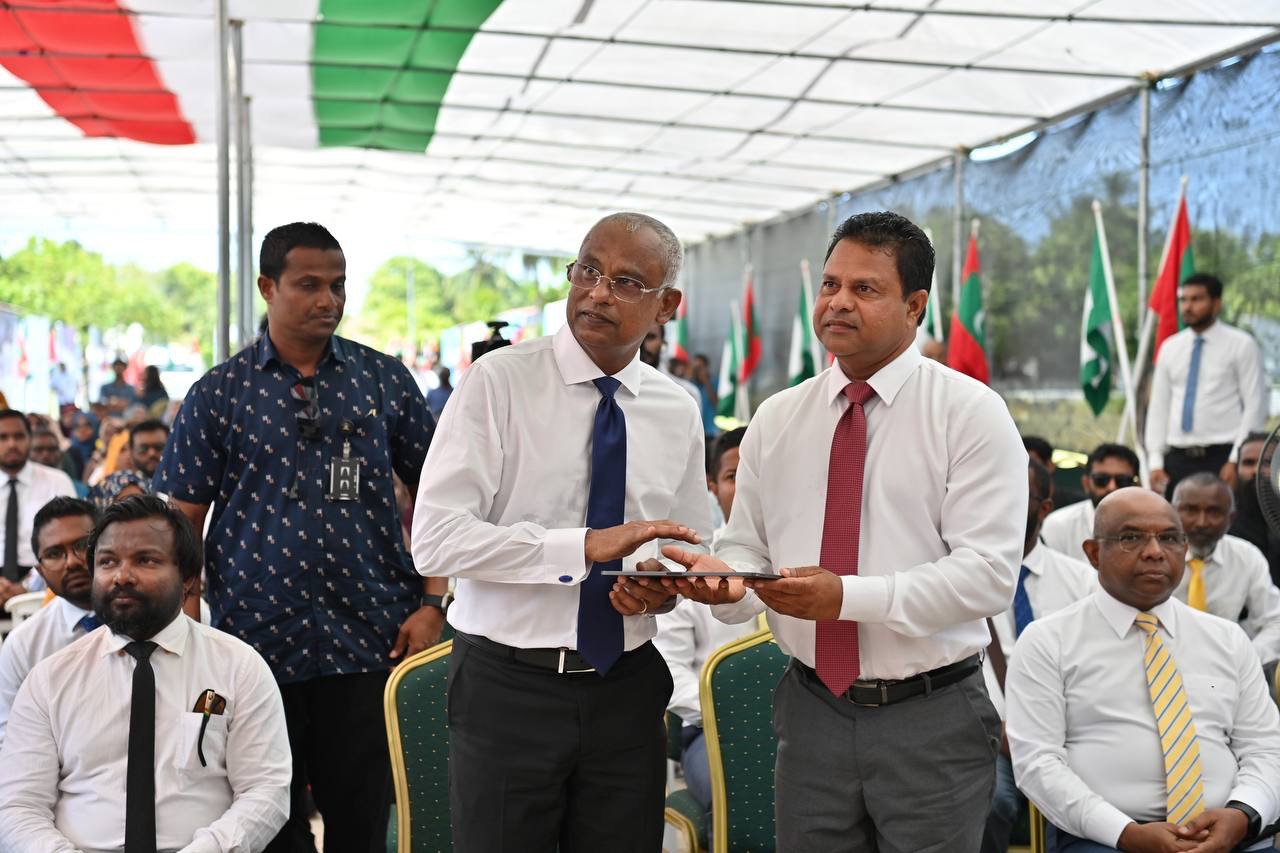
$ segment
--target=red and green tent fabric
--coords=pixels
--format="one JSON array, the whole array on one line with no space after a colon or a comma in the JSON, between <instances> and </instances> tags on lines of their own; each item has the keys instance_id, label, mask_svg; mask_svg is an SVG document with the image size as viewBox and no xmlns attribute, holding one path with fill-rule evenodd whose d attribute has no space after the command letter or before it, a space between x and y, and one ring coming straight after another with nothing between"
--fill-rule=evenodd
<instances>
[{"instance_id":1,"label":"red and green tent fabric","mask_svg":"<svg viewBox=\"0 0 1280 853\"><path fill-rule=\"evenodd\" d=\"M948 366L985 383L989 383L990 375L986 352L983 299L978 247L975 222L975 229L969 240L963 271L959 304L952 318L948 348Z\"/></svg>"}]
</instances>

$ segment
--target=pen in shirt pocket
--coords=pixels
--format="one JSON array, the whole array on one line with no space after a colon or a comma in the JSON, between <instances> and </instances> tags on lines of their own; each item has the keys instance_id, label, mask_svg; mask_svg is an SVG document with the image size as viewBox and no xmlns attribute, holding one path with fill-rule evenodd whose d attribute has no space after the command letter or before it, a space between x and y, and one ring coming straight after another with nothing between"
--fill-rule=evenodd
<instances>
[{"instance_id":1,"label":"pen in shirt pocket","mask_svg":"<svg viewBox=\"0 0 1280 853\"><path fill-rule=\"evenodd\" d=\"M198 757L202 767L208 765L203 751L203 741L211 716L215 714L221 715L225 712L226 700L212 689L202 691L193 708L193 712L202 713L203 717L198 735L197 748Z\"/></svg>"}]
</instances>

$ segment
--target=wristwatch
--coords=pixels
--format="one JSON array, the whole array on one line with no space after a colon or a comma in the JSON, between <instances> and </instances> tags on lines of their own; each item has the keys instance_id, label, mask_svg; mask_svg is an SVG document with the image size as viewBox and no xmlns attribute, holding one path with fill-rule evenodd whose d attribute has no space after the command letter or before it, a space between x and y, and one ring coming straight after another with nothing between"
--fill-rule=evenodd
<instances>
[{"instance_id":1,"label":"wristwatch","mask_svg":"<svg viewBox=\"0 0 1280 853\"><path fill-rule=\"evenodd\" d=\"M434 607L438 609L443 613L447 613L448 607L453 598L452 593L447 592L441 595L423 594L421 598L420 607Z\"/></svg>"},{"instance_id":2,"label":"wristwatch","mask_svg":"<svg viewBox=\"0 0 1280 853\"><path fill-rule=\"evenodd\" d=\"M1225 804L1225 808L1232 808L1241 811L1247 818L1249 822L1245 836L1241 843L1248 843L1256 840L1262 830L1260 814L1253 808L1246 803L1236 800L1232 800Z\"/></svg>"}]
</instances>

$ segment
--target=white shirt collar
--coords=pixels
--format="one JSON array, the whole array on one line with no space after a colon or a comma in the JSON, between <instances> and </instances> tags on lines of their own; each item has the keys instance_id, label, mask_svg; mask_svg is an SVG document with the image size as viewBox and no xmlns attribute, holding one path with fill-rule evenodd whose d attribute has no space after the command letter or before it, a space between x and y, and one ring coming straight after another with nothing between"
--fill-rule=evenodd
<instances>
[{"instance_id":1,"label":"white shirt collar","mask_svg":"<svg viewBox=\"0 0 1280 853\"><path fill-rule=\"evenodd\" d=\"M47 606L57 609L66 631L70 633L84 617L92 615L92 611L81 609L61 596L55 596Z\"/></svg>"},{"instance_id":2,"label":"white shirt collar","mask_svg":"<svg viewBox=\"0 0 1280 853\"><path fill-rule=\"evenodd\" d=\"M1027 566L1031 573L1038 576L1043 574L1044 568L1044 555L1047 547L1037 541L1031 552L1025 555L1022 560L1022 565Z\"/></svg>"},{"instance_id":3,"label":"white shirt collar","mask_svg":"<svg viewBox=\"0 0 1280 853\"><path fill-rule=\"evenodd\" d=\"M1096 605L1104 618L1119 638L1124 638L1134 623L1135 617L1141 611L1116 599L1100 586L1094 595ZM1171 637L1176 636L1177 625L1178 601L1171 595L1168 599L1148 611L1155 615L1166 632Z\"/></svg>"},{"instance_id":4,"label":"white shirt collar","mask_svg":"<svg viewBox=\"0 0 1280 853\"><path fill-rule=\"evenodd\" d=\"M173 621L149 639L163 650L180 656L183 654L190 631L190 620L180 611ZM103 646L103 656L122 652L127 645L134 641L130 637L109 631Z\"/></svg>"},{"instance_id":5,"label":"white shirt collar","mask_svg":"<svg viewBox=\"0 0 1280 853\"><path fill-rule=\"evenodd\" d=\"M895 397L921 363L922 357L916 346L909 346L906 350L871 376L867 381L875 391L877 396L886 406L891 406ZM827 371L826 388L828 402L834 402L843 394L843 390L849 382L854 381L846 375L837 359Z\"/></svg>"},{"instance_id":6,"label":"white shirt collar","mask_svg":"<svg viewBox=\"0 0 1280 853\"><path fill-rule=\"evenodd\" d=\"M33 474L33 465L35 464L28 460L14 478L23 486L28 488L31 486ZM6 473L0 471L0 486L7 487L8 481L11 476Z\"/></svg>"},{"instance_id":7,"label":"white shirt collar","mask_svg":"<svg viewBox=\"0 0 1280 853\"><path fill-rule=\"evenodd\" d=\"M570 326L566 324L559 329L553 339L553 350L557 366L566 385L573 385L589 382L606 375L594 362L581 346L573 335ZM638 396L644 366L639 360L639 350L625 368L613 375L632 396Z\"/></svg>"}]
</instances>

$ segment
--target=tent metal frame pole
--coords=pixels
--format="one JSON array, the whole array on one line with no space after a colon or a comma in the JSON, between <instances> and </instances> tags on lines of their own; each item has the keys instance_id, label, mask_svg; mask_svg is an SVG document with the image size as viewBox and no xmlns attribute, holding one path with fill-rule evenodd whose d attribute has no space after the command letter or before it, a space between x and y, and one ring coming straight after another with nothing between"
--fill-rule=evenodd
<instances>
[{"instance_id":1,"label":"tent metal frame pole","mask_svg":"<svg viewBox=\"0 0 1280 853\"><path fill-rule=\"evenodd\" d=\"M215 359L219 364L229 359L230 289L230 223L229 104L230 100L227 57L229 45L228 0L217 0L215 21L217 50L216 59L218 88L216 114L217 160L218 253L217 262L218 286L217 315L215 333Z\"/></svg>"},{"instance_id":2,"label":"tent metal frame pole","mask_svg":"<svg viewBox=\"0 0 1280 853\"><path fill-rule=\"evenodd\" d=\"M243 20L230 20L230 31L234 77L232 96L236 119L236 186L237 226L236 325L238 333L238 346L244 347L252 337L252 296L249 279L251 274L251 228L248 224L248 209L251 202L249 184L248 119L244 84L243 41Z\"/></svg>"},{"instance_id":3,"label":"tent metal frame pole","mask_svg":"<svg viewBox=\"0 0 1280 853\"><path fill-rule=\"evenodd\" d=\"M243 164L244 176L244 191L242 205L241 236L242 266L245 272L245 292L243 304L245 336L242 340L242 345L255 338L256 330L254 316L255 296L257 292L254 258L253 204L254 194L254 165L251 132L251 98L245 95L242 99L242 140L244 152Z\"/></svg>"},{"instance_id":4,"label":"tent metal frame pole","mask_svg":"<svg viewBox=\"0 0 1280 853\"><path fill-rule=\"evenodd\" d=\"M964 168L968 153L962 148L958 148L953 155L954 200L953 205L953 248L951 308L953 312L957 309L960 301L961 278L963 266L965 209L964 186Z\"/></svg>"},{"instance_id":5,"label":"tent metal frame pole","mask_svg":"<svg viewBox=\"0 0 1280 853\"><path fill-rule=\"evenodd\" d=\"M1138 180L1137 229L1137 328L1141 329L1146 313L1146 291L1148 276L1148 235L1149 213L1150 149L1151 90L1153 82L1148 80L1146 85L1141 88L1139 94L1140 121L1139 126L1139 152L1140 156Z\"/></svg>"}]
</instances>

